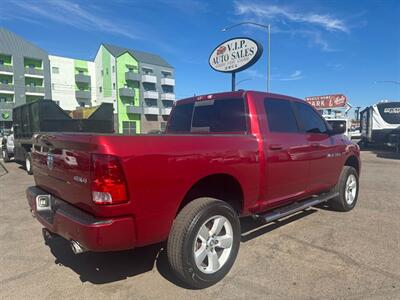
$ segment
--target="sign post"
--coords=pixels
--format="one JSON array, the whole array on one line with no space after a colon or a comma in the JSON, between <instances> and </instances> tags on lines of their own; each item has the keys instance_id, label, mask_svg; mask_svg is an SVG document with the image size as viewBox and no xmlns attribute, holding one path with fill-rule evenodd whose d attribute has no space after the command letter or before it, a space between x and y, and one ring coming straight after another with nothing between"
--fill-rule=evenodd
<instances>
[{"instance_id":1,"label":"sign post","mask_svg":"<svg viewBox=\"0 0 400 300\"><path fill-rule=\"evenodd\" d=\"M211 54L209 58L209 66L216 71L226 73L231 73L232 77L232 91L235 91L236 87L236 73L245 69L253 65L261 57L263 50L262 45L250 38L233 38L226 41L216 47Z\"/></svg>"}]
</instances>

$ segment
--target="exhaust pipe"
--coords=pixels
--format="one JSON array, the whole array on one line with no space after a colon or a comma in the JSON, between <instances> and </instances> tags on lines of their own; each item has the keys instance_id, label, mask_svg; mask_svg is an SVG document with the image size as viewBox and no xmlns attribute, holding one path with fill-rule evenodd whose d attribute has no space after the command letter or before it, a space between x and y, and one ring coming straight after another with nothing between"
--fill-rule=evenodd
<instances>
[{"instance_id":1,"label":"exhaust pipe","mask_svg":"<svg viewBox=\"0 0 400 300\"><path fill-rule=\"evenodd\" d=\"M85 248L80 244L76 241L72 240L71 243L71 248L74 254L79 254L87 251L87 249Z\"/></svg>"}]
</instances>

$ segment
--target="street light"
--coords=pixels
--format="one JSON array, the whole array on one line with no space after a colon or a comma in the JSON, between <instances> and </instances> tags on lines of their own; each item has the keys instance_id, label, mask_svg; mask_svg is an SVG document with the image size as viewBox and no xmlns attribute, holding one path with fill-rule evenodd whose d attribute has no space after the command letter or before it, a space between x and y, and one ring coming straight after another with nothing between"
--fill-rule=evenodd
<instances>
[{"instance_id":1,"label":"street light","mask_svg":"<svg viewBox=\"0 0 400 300\"><path fill-rule=\"evenodd\" d=\"M267 67L267 92L269 92L270 71L270 64L271 66L270 59L270 36L271 26L270 24L266 25L248 21L244 21L246 22L241 22L225 28L221 29L222 32L224 32L238 26L243 25L248 25L248 24L261 27L268 30L268 40Z\"/></svg>"}]
</instances>

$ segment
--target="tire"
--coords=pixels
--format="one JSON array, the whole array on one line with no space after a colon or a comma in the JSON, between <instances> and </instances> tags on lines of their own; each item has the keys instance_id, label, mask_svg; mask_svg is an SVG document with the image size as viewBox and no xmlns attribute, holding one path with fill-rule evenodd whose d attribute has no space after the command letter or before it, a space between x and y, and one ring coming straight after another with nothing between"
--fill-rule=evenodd
<instances>
[{"instance_id":1,"label":"tire","mask_svg":"<svg viewBox=\"0 0 400 300\"><path fill-rule=\"evenodd\" d=\"M2 149L2 157L4 162L7 163L5 162L10 162L10 157L8 152L6 151L8 150Z\"/></svg>"},{"instance_id":2,"label":"tire","mask_svg":"<svg viewBox=\"0 0 400 300\"><path fill-rule=\"evenodd\" d=\"M31 154L32 153L28 152L25 157L25 168L28 174L31 175L33 174L32 167L32 159Z\"/></svg>"},{"instance_id":3,"label":"tire","mask_svg":"<svg viewBox=\"0 0 400 300\"><path fill-rule=\"evenodd\" d=\"M188 285L197 289L209 287L222 279L230 270L238 254L240 243L240 222L237 214L231 206L224 202L213 198L199 198L194 200L184 207L175 219L168 239L167 248L168 259L172 269L177 275L182 280ZM199 253L199 257L196 264L195 252ZM218 234L214 238L214 232ZM222 228L219 232L217 228ZM208 238L207 240L202 237Z\"/></svg>"},{"instance_id":4,"label":"tire","mask_svg":"<svg viewBox=\"0 0 400 300\"><path fill-rule=\"evenodd\" d=\"M359 180L357 171L352 167L348 166L344 166L342 170L340 175L339 180L334 190L339 193L339 196L330 200L329 203L332 208L338 211L346 212L352 210L355 206L357 202L359 190Z\"/></svg>"}]
</instances>

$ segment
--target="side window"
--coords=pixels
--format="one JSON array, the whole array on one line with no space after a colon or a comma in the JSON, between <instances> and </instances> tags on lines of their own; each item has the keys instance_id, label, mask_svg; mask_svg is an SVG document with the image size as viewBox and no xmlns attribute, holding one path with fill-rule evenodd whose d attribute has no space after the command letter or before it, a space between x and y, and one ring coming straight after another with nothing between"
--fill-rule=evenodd
<instances>
[{"instance_id":1,"label":"side window","mask_svg":"<svg viewBox=\"0 0 400 300\"><path fill-rule=\"evenodd\" d=\"M278 99L264 99L264 105L267 117L269 130L270 132L289 133L296 133L299 131L297 122L292 107L291 102L286 100Z\"/></svg>"},{"instance_id":2,"label":"side window","mask_svg":"<svg viewBox=\"0 0 400 300\"><path fill-rule=\"evenodd\" d=\"M327 128L325 123L320 115L316 112L307 104L306 104L299 102L295 102L295 106L297 110L300 120L303 126L304 131L308 133L327 133Z\"/></svg>"}]
</instances>

